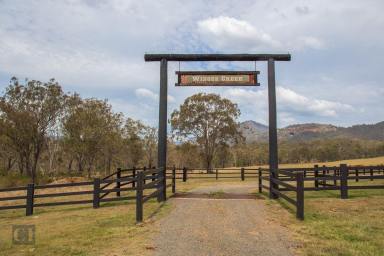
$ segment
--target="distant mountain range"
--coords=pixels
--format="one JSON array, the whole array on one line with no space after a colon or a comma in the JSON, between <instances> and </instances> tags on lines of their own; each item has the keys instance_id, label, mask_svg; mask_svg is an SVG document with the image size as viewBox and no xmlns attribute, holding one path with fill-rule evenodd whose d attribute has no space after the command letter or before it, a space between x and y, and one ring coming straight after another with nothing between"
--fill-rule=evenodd
<instances>
[{"instance_id":1,"label":"distant mountain range","mask_svg":"<svg viewBox=\"0 0 384 256\"><path fill-rule=\"evenodd\" d=\"M339 127L329 124L323 124L311 123L291 125L278 130L278 136L280 140L292 140L294 141L320 139L341 138L352 138L368 140L379 140L384 141L384 121L374 124L367 125L365 124L348 127ZM251 120L240 123L240 130L248 143L258 141L268 141L268 126Z\"/></svg>"}]
</instances>

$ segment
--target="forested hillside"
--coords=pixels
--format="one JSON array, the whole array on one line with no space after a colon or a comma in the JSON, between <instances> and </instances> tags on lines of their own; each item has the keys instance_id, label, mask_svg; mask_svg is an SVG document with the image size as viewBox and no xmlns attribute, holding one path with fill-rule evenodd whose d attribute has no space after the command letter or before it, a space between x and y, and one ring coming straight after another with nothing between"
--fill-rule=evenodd
<instances>
[{"instance_id":1,"label":"forested hillside","mask_svg":"<svg viewBox=\"0 0 384 256\"><path fill-rule=\"evenodd\" d=\"M294 141L302 141L320 139L349 138L350 139L375 140L384 141L384 121L374 124L368 124L356 125L349 127L339 127L329 124L319 124L315 123L299 124L292 125L279 129L278 132L279 139L283 141L287 140ZM241 123L240 124L240 130L248 143L259 141L268 141L268 127L262 124L252 121L246 121Z\"/></svg>"}]
</instances>

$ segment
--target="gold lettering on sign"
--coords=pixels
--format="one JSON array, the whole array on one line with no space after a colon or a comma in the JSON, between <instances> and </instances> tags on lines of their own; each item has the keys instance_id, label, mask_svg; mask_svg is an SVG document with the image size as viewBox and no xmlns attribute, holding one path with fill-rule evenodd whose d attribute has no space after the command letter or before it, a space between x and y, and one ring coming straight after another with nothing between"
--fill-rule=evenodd
<instances>
[{"instance_id":1,"label":"gold lettering on sign","mask_svg":"<svg viewBox=\"0 0 384 256\"><path fill-rule=\"evenodd\" d=\"M257 82L257 72L233 72L233 74L227 74L223 72L217 74L211 73L204 74L203 72L196 72L195 74L191 72L185 73L179 72L179 83L176 85L183 86L191 86L195 85L200 86L198 85L204 86L204 85L208 86L212 85L216 86L221 85L237 85L241 86L243 85L250 86L255 85L255 86L259 85Z\"/></svg>"}]
</instances>

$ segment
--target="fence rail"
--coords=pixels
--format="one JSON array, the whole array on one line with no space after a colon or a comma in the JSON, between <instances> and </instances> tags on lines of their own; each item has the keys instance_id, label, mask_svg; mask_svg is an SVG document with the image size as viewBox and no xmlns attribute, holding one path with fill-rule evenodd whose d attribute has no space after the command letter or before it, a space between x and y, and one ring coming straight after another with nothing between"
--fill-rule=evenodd
<instances>
[{"instance_id":1,"label":"fence rail","mask_svg":"<svg viewBox=\"0 0 384 256\"><path fill-rule=\"evenodd\" d=\"M222 179L239 179L243 181L246 179L253 178L257 179L258 175L258 168L238 168L212 169L207 171L207 169L195 168L190 168L182 167L184 168L169 167L167 170L167 174L172 174L173 169L175 171L176 179L185 182L189 179L217 179L215 180Z\"/></svg>"},{"instance_id":2,"label":"fence rail","mask_svg":"<svg viewBox=\"0 0 384 256\"><path fill-rule=\"evenodd\" d=\"M262 188L269 189L269 187L263 184L263 180L265 180L280 186L278 190L272 189L273 193L277 194L290 203L295 204L297 209L296 214L299 219L304 219L304 191L315 191L340 190L340 199L348 199L348 190L363 189L384 189L384 185L371 184L362 186L349 184L350 179L356 183L362 180L368 180L372 181L377 180L384 180L384 166L348 166L344 163L339 166L334 166L330 167L324 166L320 167L316 165L312 168L287 168L279 169L279 175L278 179L272 178L269 175L269 170L270 169L260 169L259 178L259 192L262 192ZM296 192L296 202L281 192L293 191ZM292 183L296 183L296 191ZM268 176L263 176L263 173L268 174Z\"/></svg>"},{"instance_id":3,"label":"fence rail","mask_svg":"<svg viewBox=\"0 0 384 256\"><path fill-rule=\"evenodd\" d=\"M284 176L289 177L289 181L295 181L295 184L287 183L289 182L283 180L278 177L278 178L271 177L268 169L261 169L260 167L259 174L259 193L262 193L263 189L266 189L278 197L283 199L294 206L296 209L296 218L303 220L304 218L304 173L294 173L288 172L284 170L279 170L279 174ZM288 191L295 192L296 194L295 198L290 198L287 194L283 193ZM267 186L263 184L263 180L269 181L269 184L277 184L278 188L271 187L271 185ZM269 176L263 176L264 173Z\"/></svg>"},{"instance_id":4,"label":"fence rail","mask_svg":"<svg viewBox=\"0 0 384 256\"><path fill-rule=\"evenodd\" d=\"M29 184L23 187L0 189L0 202L11 203L11 205L0 206L0 210L25 209L27 216L33 215L34 208L39 207L44 207L68 205L90 204L95 208L100 208L100 203L127 200L136 200L136 221L140 223L143 219L143 206L149 199L157 197L163 192L163 168L142 168L138 168L124 169L118 168L117 171L101 179L96 178L92 181L69 183L41 185ZM52 198L56 199L77 196L85 196L92 195L92 198L82 199L74 199L66 201L35 202L40 199ZM85 189L80 191L48 192L53 188L70 188ZM7 193L10 192L24 192L26 195L20 195L1 197L1 193ZM172 187L172 192L175 193L176 182L175 173L171 178L173 182L167 186ZM133 192L136 194L129 194L122 196L120 192ZM116 193L113 197L111 193ZM20 199L25 202L20 203ZM36 193L41 191L44 193Z\"/></svg>"},{"instance_id":5,"label":"fence rail","mask_svg":"<svg viewBox=\"0 0 384 256\"><path fill-rule=\"evenodd\" d=\"M340 198L344 199L348 198L348 191L359 189L384 189L384 185L371 184L367 185L351 185L349 181L353 181L358 182L362 180L384 180L384 165L354 166L348 166L343 164L338 166L322 166L314 165L313 167L301 168L280 168L278 171L278 176L274 178L270 175L270 170L266 168L236 168L214 169L210 170L195 168L171 168L175 175L176 179L186 182L190 179L218 179L227 178L244 180L247 178L257 178L259 182L258 189L261 194L264 188L271 194L276 195L296 207L296 217L299 219L304 219L304 191L311 191L340 190ZM294 192L294 196L287 195L285 192ZM268 186L264 181L268 181ZM271 184L275 185L271 189Z\"/></svg>"},{"instance_id":6,"label":"fence rail","mask_svg":"<svg viewBox=\"0 0 384 256\"><path fill-rule=\"evenodd\" d=\"M304 191L339 190L341 199L348 199L348 191L359 189L384 189L384 185L379 184L359 185L352 185L351 181L358 182L364 180L374 181L379 180L384 180L384 165L374 166L348 166L344 164L338 166L315 166L311 168L279 168L277 177L272 177L269 169L261 168L232 168L207 170L195 168L167 168L166 172L163 168L136 168L124 169L118 168L117 171L101 179L97 178L92 181L58 184L37 185L33 184L23 187L0 189L0 203L12 203L8 205L0 206L0 210L25 209L27 216L32 215L35 208L64 205L92 204L94 208L100 208L100 203L125 200L136 200L136 220L140 223L143 219L143 204L153 197L161 201L166 188L172 188L172 193L176 193L176 181L181 180L186 183L189 179L238 179L242 181L255 178L259 180L258 189L261 194L264 189L295 206L297 219L304 219ZM93 198L79 198L66 201L36 202L41 199L52 198L62 198L91 195ZM54 188L82 188L82 191L67 191L50 193L49 190ZM13 192L17 193L24 192L24 195L16 195L1 197L2 193ZM121 192L131 192L133 193L122 196ZM294 196L285 193L294 191ZM170 184L166 185L166 180L171 180ZM41 190L45 193L37 193Z\"/></svg>"}]
</instances>

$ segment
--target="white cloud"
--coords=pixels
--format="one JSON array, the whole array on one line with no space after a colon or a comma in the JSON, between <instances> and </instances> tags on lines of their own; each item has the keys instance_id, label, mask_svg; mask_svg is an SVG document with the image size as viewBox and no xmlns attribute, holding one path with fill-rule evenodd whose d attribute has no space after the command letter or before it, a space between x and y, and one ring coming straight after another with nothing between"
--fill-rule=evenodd
<instances>
[{"instance_id":1,"label":"white cloud","mask_svg":"<svg viewBox=\"0 0 384 256\"><path fill-rule=\"evenodd\" d=\"M307 15L310 11L308 7L309 6L297 6L295 9L296 12L301 15Z\"/></svg>"},{"instance_id":2,"label":"white cloud","mask_svg":"<svg viewBox=\"0 0 384 256\"><path fill-rule=\"evenodd\" d=\"M155 93L148 89L144 88L139 88L135 90L135 92L136 96L140 98L147 98L152 100L156 102L156 104L159 99L159 95ZM169 95L168 94L167 99L169 103L173 103L175 102L175 98L171 95Z\"/></svg>"},{"instance_id":3,"label":"white cloud","mask_svg":"<svg viewBox=\"0 0 384 256\"><path fill-rule=\"evenodd\" d=\"M221 50L230 49L234 49L244 51L271 50L299 50L307 48L316 49L325 49L325 43L320 39L314 36L294 36L287 40L279 40L275 38L270 34L258 28L247 21L225 16L220 16L218 17L205 19L198 22L198 30L202 36L202 40L206 42L207 44L212 45Z\"/></svg>"},{"instance_id":4,"label":"white cloud","mask_svg":"<svg viewBox=\"0 0 384 256\"><path fill-rule=\"evenodd\" d=\"M145 124L153 126L157 126L158 118L158 114L154 107L151 105L141 101L137 102L135 102L119 99L114 99L109 101L109 102L112 106L114 111L124 113L125 117L129 117L134 119L143 121Z\"/></svg>"},{"instance_id":5,"label":"white cloud","mask_svg":"<svg viewBox=\"0 0 384 256\"><path fill-rule=\"evenodd\" d=\"M338 102L330 101L319 99L312 99L305 96L297 93L292 90L282 87L277 87L277 97L280 104L282 104L283 111L291 111L299 113L308 114L326 117L336 117L339 113L355 111L351 105L345 104Z\"/></svg>"},{"instance_id":6,"label":"white cloud","mask_svg":"<svg viewBox=\"0 0 384 256\"><path fill-rule=\"evenodd\" d=\"M384 6L382 0L373 0L368 4L360 0L320 1L284 0L266 1L249 1L245 4L238 4L231 0L213 1L198 0L192 1L162 0L158 1L146 0L137 1L131 0L92 1L86 0L51 1L47 0L26 1L0 0L0 91L4 91L4 87L11 76L26 77L45 81L52 77L56 78L66 90L74 90L87 97L109 98L111 102L128 99L132 106L123 108L133 112L126 115L150 120L157 116L159 67L158 63L144 63L143 56L145 52L193 53L232 52L292 52L292 62L277 65L277 80L294 86L289 88L304 98L301 105L283 97L298 97L286 92L278 99L279 115L288 123L293 118L299 122L329 120L336 123L350 124L383 120L381 80L383 63L384 37L381 32L384 25L384 17L381 12ZM247 95L241 98L241 92L234 88L232 99L239 99L242 115L257 119L266 115L267 98L264 90L246 91ZM169 75L169 109L197 91L211 91L226 94L226 88L190 88L177 89L171 86L174 76ZM253 63L220 63L182 63L182 69L192 68L198 70L231 70L248 69ZM357 108L366 109L363 114L352 112L345 103ZM169 63L170 74L177 69L176 63ZM141 102L151 103L145 112ZM265 79L265 72L261 69L260 79ZM321 74L333 79L320 79ZM377 54L371 56L372 48ZM263 69L264 62L257 65ZM350 84L359 84L353 89ZM136 90L143 88L149 91Z\"/></svg>"},{"instance_id":7,"label":"white cloud","mask_svg":"<svg viewBox=\"0 0 384 256\"><path fill-rule=\"evenodd\" d=\"M296 44L296 48L310 48L319 50L325 48L325 43L321 40L318 38L311 36L301 36L303 37L299 37L297 42Z\"/></svg>"},{"instance_id":8,"label":"white cloud","mask_svg":"<svg viewBox=\"0 0 384 256\"><path fill-rule=\"evenodd\" d=\"M147 98L151 99L155 101L158 100L158 95L154 93L150 90L145 88L138 88L140 89L136 89L135 92L136 96L143 98Z\"/></svg>"},{"instance_id":9,"label":"white cloud","mask_svg":"<svg viewBox=\"0 0 384 256\"><path fill-rule=\"evenodd\" d=\"M198 22L198 28L204 40L209 43L213 43L217 48L224 49L230 47L231 49L236 48L250 47L254 50L265 47L278 48L282 45L280 42L274 39L267 33L253 26L246 21L237 19L232 17L221 16L213 18L209 18Z\"/></svg>"},{"instance_id":10,"label":"white cloud","mask_svg":"<svg viewBox=\"0 0 384 256\"><path fill-rule=\"evenodd\" d=\"M290 89L279 86L277 88L277 95L278 117L280 125L288 125L304 119L316 120L324 118L331 120L337 119L342 114L359 112L350 105L338 102L312 98L302 95ZM235 88L233 89L229 89L224 92L224 96L239 104L240 109L252 113L258 117L263 116L265 124L268 116L268 93L266 89L258 90L257 91L239 88Z\"/></svg>"},{"instance_id":11,"label":"white cloud","mask_svg":"<svg viewBox=\"0 0 384 256\"><path fill-rule=\"evenodd\" d=\"M169 95L168 94L167 101L168 99L168 103L174 103L176 100L173 96Z\"/></svg>"}]
</instances>

